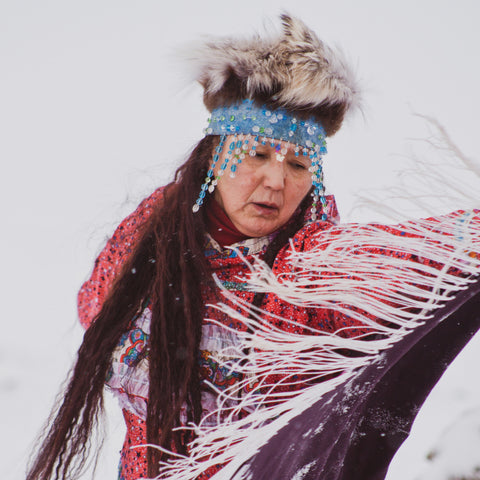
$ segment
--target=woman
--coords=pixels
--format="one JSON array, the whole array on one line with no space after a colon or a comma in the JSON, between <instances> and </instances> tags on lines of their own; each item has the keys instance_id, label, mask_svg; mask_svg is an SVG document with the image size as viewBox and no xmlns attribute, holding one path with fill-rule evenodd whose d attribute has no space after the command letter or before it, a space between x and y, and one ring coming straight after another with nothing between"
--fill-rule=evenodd
<instances>
[{"instance_id":1,"label":"woman","mask_svg":"<svg viewBox=\"0 0 480 480\"><path fill-rule=\"evenodd\" d=\"M128 431L121 455L119 479L129 480L158 475L160 463L191 455L192 441L203 432L190 426L201 425L207 432L220 432L223 425L249 418L261 406L274 410L307 386L329 385L343 379L341 366L290 374L288 365L266 375L246 370L248 355L262 349L247 349L241 339L256 334L254 320L261 318L292 338L313 331L339 337L334 346L347 364L354 356L340 349L343 339L365 339L368 334L393 335L399 325L391 325L354 306L349 313L341 308L321 308L305 302L288 302L279 295L248 287L258 266L268 265L274 277L295 281L299 263L293 268L289 258L293 252L311 252L320 245L319 236L330 231L338 218L333 198L324 196L322 165L326 137L337 132L347 111L358 102L358 88L343 58L323 44L302 22L283 14L283 34L275 38L208 42L198 56L198 79L204 88L204 102L212 114L204 137L177 172L175 181L153 193L121 224L96 261L94 271L79 293L80 320L87 329L65 396L27 479L67 478L85 463L91 433L102 405L104 382L120 399ZM182 477L184 470L162 470L183 478L209 478L222 467L226 447L219 447L217 460L199 452L192 475ZM392 258L418 261L417 256L400 251L382 252ZM442 269L442 264L423 259L417 269ZM384 228L394 236L404 234ZM314 349L310 347L301 356L309 355ZM316 291L313 283L306 288Z\"/></svg>"}]
</instances>

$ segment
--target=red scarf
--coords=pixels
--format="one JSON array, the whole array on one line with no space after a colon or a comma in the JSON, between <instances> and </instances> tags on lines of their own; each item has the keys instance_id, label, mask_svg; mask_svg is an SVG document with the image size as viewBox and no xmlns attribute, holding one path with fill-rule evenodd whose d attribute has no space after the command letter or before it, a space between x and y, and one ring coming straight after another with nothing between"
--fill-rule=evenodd
<instances>
[{"instance_id":1,"label":"red scarf","mask_svg":"<svg viewBox=\"0 0 480 480\"><path fill-rule=\"evenodd\" d=\"M211 198L206 206L207 226L207 231L222 248L248 238L248 236L241 233L234 225L225 212L214 198Z\"/></svg>"}]
</instances>

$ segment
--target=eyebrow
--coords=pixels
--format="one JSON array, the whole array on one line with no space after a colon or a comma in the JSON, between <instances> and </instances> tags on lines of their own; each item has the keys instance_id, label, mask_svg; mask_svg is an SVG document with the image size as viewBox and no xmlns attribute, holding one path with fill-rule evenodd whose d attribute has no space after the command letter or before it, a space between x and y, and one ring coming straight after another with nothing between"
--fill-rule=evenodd
<instances>
[{"instance_id":1,"label":"eyebrow","mask_svg":"<svg viewBox=\"0 0 480 480\"><path fill-rule=\"evenodd\" d=\"M305 156L301 155L297 156L292 152L289 151L285 156L285 159L294 161L308 165L310 162L310 158L307 156Z\"/></svg>"}]
</instances>

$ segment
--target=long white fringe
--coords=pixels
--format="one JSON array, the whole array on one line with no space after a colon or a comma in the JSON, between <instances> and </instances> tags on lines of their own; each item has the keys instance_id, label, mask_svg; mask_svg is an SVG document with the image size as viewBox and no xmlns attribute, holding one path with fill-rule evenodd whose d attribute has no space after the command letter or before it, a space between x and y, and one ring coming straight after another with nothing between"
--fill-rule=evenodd
<instances>
[{"instance_id":1,"label":"long white fringe","mask_svg":"<svg viewBox=\"0 0 480 480\"><path fill-rule=\"evenodd\" d=\"M447 216L440 219L406 223L401 229L408 235L394 234L379 226L350 225L334 227L327 233L319 233L315 248L306 252L297 252L292 247L288 262L290 269L288 274L277 276L260 260L252 264L249 285L256 291L263 291L275 294L282 300L300 306L327 309L338 311L368 326L370 333L380 333L379 339L348 338L312 330L309 334L301 335L285 332L274 326L272 315L257 310L252 314L252 306L243 303L228 291L223 292L235 306L243 308L241 313L223 303L219 307L233 318L240 320L253 332L236 332L241 341L234 355L231 346L227 352L219 352L218 361L244 375L244 380L225 391L218 391L218 411L211 415L228 416L217 427L193 426L198 437L193 444L190 457L175 460L165 466L164 478L192 480L211 465L228 463L213 479L230 479L237 469L291 419L338 385L345 382L363 366L380 358L378 354L400 339L411 329L427 320L433 308L437 308L471 281L468 277L479 272L480 262L471 252L480 252L480 218L472 212L457 216ZM323 378L328 374L339 375L303 389L292 379L292 375L307 376L310 382ZM381 248L417 256L417 261L377 253ZM239 399L239 392L254 377L262 393L257 388ZM346 357L340 353L341 349L355 350L366 355L357 357ZM277 387L287 385L299 387L295 392L278 392ZM438 262L440 269L423 264L422 260ZM283 376L280 384L272 383L272 374ZM238 400L236 407L225 407L233 401ZM239 420L239 412L251 412ZM294 324L295 320L281 319Z\"/></svg>"},{"instance_id":2,"label":"long white fringe","mask_svg":"<svg viewBox=\"0 0 480 480\"><path fill-rule=\"evenodd\" d=\"M234 318L241 321L248 329L244 332L235 331L240 341L239 345L218 353L217 362L242 374L244 380L223 391L218 391L218 409L210 415L218 416L219 424L213 428L204 421L199 425L192 425L198 438L191 444L191 456L177 457L162 465L162 473L158 478L177 480L192 480L212 466L226 464L213 480L248 479L248 472L241 466L282 427L324 395L350 379L369 363L382 360L382 352L401 339L412 329L429 320L432 310L439 308L460 290L464 289L480 271L480 212L470 210L426 220L410 221L396 227L350 224L337 226L317 234L312 249L298 252L291 243L287 262L288 270L277 276L261 260L250 264L249 287L255 291L277 295L283 301L299 306L326 309L345 315L367 327L369 336L343 337L342 332L328 333L302 326L305 335L288 333L275 326L276 317L243 302L228 291L222 291L230 302L216 306ZM463 193L455 187L458 194L462 194L478 205L478 191ZM239 392L253 381L258 386L241 397ZM344 356L341 352L345 349L363 353L359 356ZM292 392L279 392L281 386L294 387ZM478 175L478 166L470 167L473 173ZM282 319L283 322L295 323L295 319ZM371 334L379 334L373 340ZM306 377L310 385L304 385Z\"/></svg>"}]
</instances>

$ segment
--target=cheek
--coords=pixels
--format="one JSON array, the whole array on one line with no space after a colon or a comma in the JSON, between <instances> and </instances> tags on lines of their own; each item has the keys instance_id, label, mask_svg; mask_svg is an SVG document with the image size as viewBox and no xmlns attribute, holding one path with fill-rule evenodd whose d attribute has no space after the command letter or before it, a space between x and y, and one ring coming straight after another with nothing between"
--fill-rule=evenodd
<instances>
[{"instance_id":1,"label":"cheek","mask_svg":"<svg viewBox=\"0 0 480 480\"><path fill-rule=\"evenodd\" d=\"M238 173L234 178L229 177L229 173L226 172L219 180L214 192L214 197L217 202L228 213L242 206L248 196L250 190L247 179L242 178Z\"/></svg>"},{"instance_id":2,"label":"cheek","mask_svg":"<svg viewBox=\"0 0 480 480\"><path fill-rule=\"evenodd\" d=\"M286 209L285 214L290 215L298 208L306 196L310 195L311 187L311 182L306 182L301 185L297 185L297 188L291 190L289 195L285 197L285 203Z\"/></svg>"},{"instance_id":3,"label":"cheek","mask_svg":"<svg viewBox=\"0 0 480 480\"><path fill-rule=\"evenodd\" d=\"M312 186L312 180L310 175L308 175L306 179L304 179L302 187L302 191L304 195L304 196L311 190Z\"/></svg>"},{"instance_id":4,"label":"cheek","mask_svg":"<svg viewBox=\"0 0 480 480\"><path fill-rule=\"evenodd\" d=\"M298 202L298 204L308 195L311 190L312 186L312 184L310 176L308 176L308 178L303 179L295 183L295 185L293 189L292 197L294 197Z\"/></svg>"},{"instance_id":5,"label":"cheek","mask_svg":"<svg viewBox=\"0 0 480 480\"><path fill-rule=\"evenodd\" d=\"M237 198L244 197L248 197L249 193L254 189L258 182L256 181L257 176L255 171L245 165L241 164L237 170L234 177L232 178L229 170L222 175L218 181L217 187L221 190L222 194L230 195Z\"/></svg>"}]
</instances>

